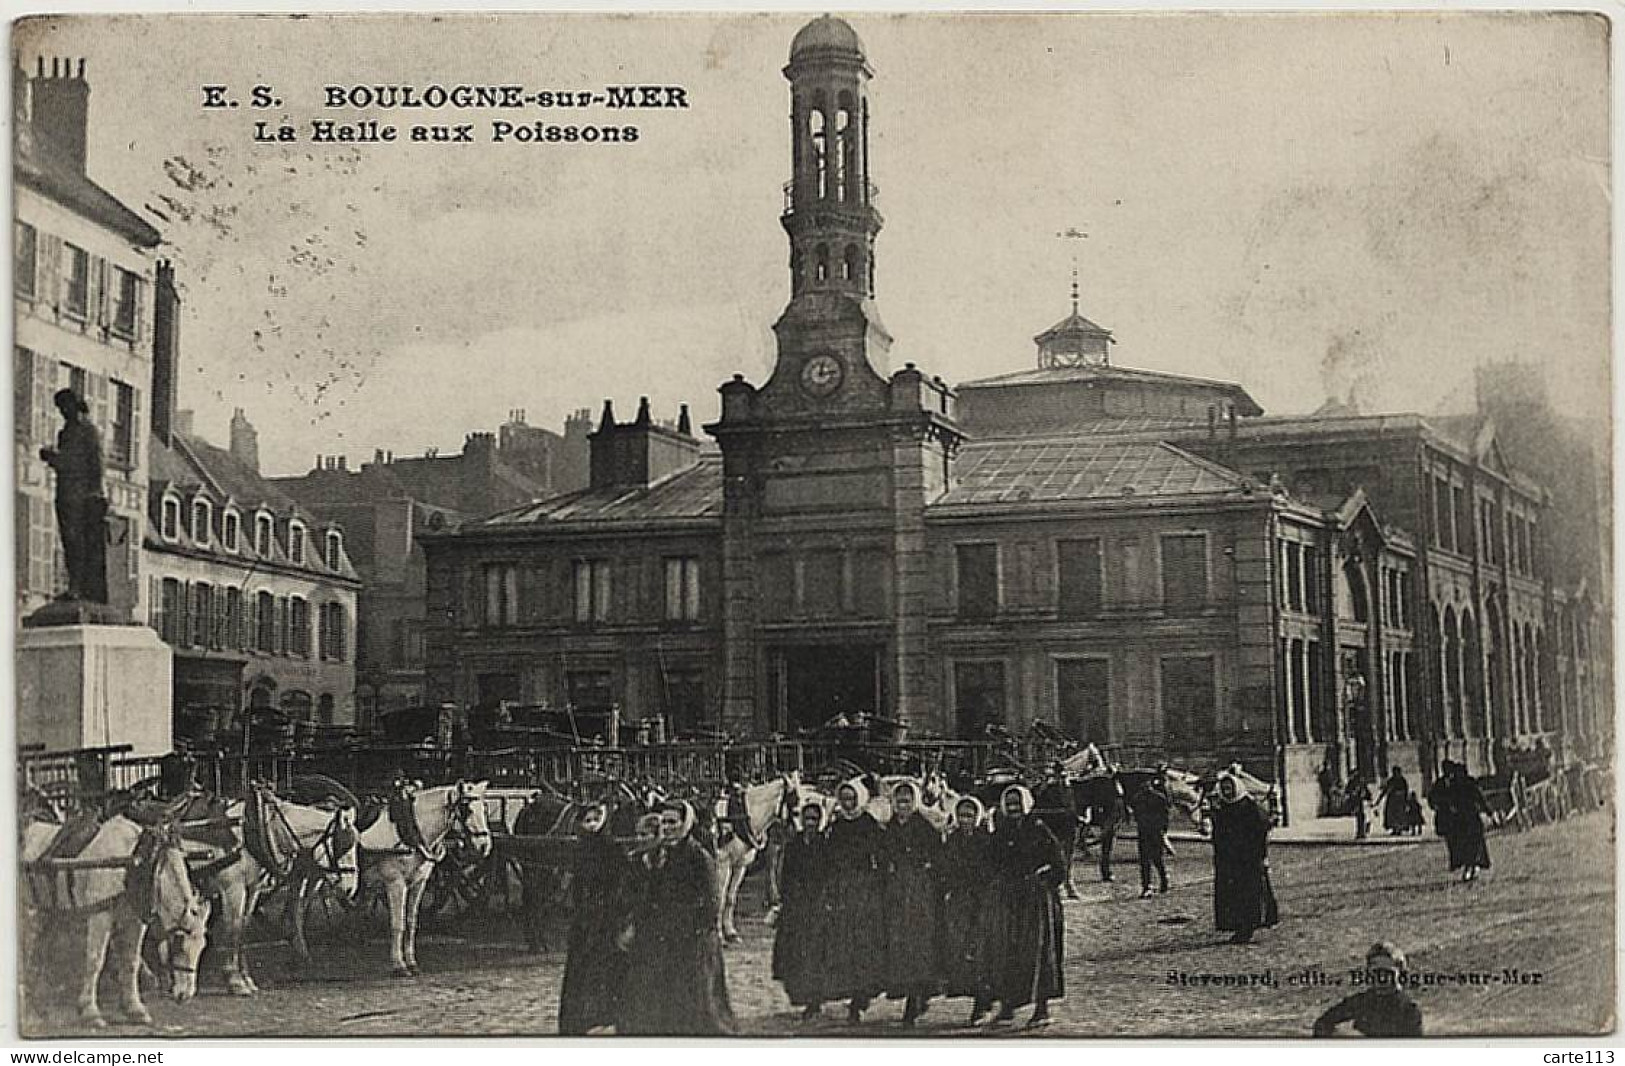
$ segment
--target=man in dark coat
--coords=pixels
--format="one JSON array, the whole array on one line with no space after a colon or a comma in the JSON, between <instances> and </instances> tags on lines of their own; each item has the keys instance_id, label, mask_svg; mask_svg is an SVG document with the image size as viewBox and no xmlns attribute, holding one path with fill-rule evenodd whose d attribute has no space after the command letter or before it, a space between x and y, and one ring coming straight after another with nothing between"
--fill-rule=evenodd
<instances>
[{"instance_id":1,"label":"man in dark coat","mask_svg":"<svg viewBox=\"0 0 1625 1066\"><path fill-rule=\"evenodd\" d=\"M942 842L941 834L919 811L921 792L912 781L904 781L892 789L892 818L881 838L881 856L885 877L885 916L887 955L886 990L891 998L906 998L903 1026L913 1026L939 985L940 887L938 881Z\"/></svg>"},{"instance_id":2,"label":"man in dark coat","mask_svg":"<svg viewBox=\"0 0 1625 1066\"><path fill-rule=\"evenodd\" d=\"M619 1034L715 1036L730 1033L734 1025L717 925L720 905L714 860L690 837L696 819L692 808L684 802L661 811L660 844L651 857L641 881L641 896L635 905Z\"/></svg>"},{"instance_id":3,"label":"man in dark coat","mask_svg":"<svg viewBox=\"0 0 1625 1066\"><path fill-rule=\"evenodd\" d=\"M956 802L953 826L945 842L941 861L943 896L941 932L938 939L945 995L973 997L970 1025L978 1025L993 1003L994 967L1003 954L996 912L999 900L992 862L993 838L984 823L986 814L981 802L973 796L963 796Z\"/></svg>"},{"instance_id":4,"label":"man in dark coat","mask_svg":"<svg viewBox=\"0 0 1625 1066\"><path fill-rule=\"evenodd\" d=\"M1213 814L1212 846L1214 867L1214 908L1216 929L1233 933L1231 943L1250 943L1255 930L1278 924L1278 909L1269 878L1267 857L1268 817L1242 789L1234 777L1225 772L1219 776L1217 786L1218 805Z\"/></svg>"},{"instance_id":5,"label":"man in dark coat","mask_svg":"<svg viewBox=\"0 0 1625 1066\"><path fill-rule=\"evenodd\" d=\"M585 1035L593 1030L615 1024L620 1014L620 999L626 972L626 957L615 942L625 922L623 890L629 866L627 858L607 830L607 809L601 804L591 804L581 815L575 852L574 876L570 888L572 914L559 1008L559 1031L561 1035Z\"/></svg>"},{"instance_id":6,"label":"man in dark coat","mask_svg":"<svg viewBox=\"0 0 1625 1066\"><path fill-rule=\"evenodd\" d=\"M1035 802L1026 787L1011 786L1001 797L1000 814L991 849L996 896L993 905L1002 951L994 970L994 995L1001 1005L996 1024L1013 1022L1015 1010L1030 1003L1035 1005L1028 1026L1033 1029L1049 1024L1048 1002L1064 997L1064 927L1058 889L1063 876L1061 849L1046 826L1031 814Z\"/></svg>"},{"instance_id":7,"label":"man in dark coat","mask_svg":"<svg viewBox=\"0 0 1625 1066\"><path fill-rule=\"evenodd\" d=\"M1166 834L1169 826L1170 801L1163 776L1160 772L1144 783L1129 801L1135 823L1140 874L1142 888L1141 899L1152 895L1152 871L1157 872L1159 884L1158 891L1168 893L1169 883L1165 863Z\"/></svg>"},{"instance_id":8,"label":"man in dark coat","mask_svg":"<svg viewBox=\"0 0 1625 1066\"><path fill-rule=\"evenodd\" d=\"M886 932L882 906L884 883L880 865L881 827L867 811L868 791L862 782L856 779L841 784L836 791L836 815L826 834L826 859L830 880L831 922L826 954L828 968L824 989L829 999L848 999L848 1024L857 1024L870 1000L886 986Z\"/></svg>"},{"instance_id":9,"label":"man in dark coat","mask_svg":"<svg viewBox=\"0 0 1625 1066\"><path fill-rule=\"evenodd\" d=\"M823 807L815 801L801 807L801 829L784 844L781 874L781 905L777 920L771 970L773 978L781 982L792 1005L803 1007L803 1021L819 1017L825 994L827 944L832 933L826 848L822 833Z\"/></svg>"}]
</instances>

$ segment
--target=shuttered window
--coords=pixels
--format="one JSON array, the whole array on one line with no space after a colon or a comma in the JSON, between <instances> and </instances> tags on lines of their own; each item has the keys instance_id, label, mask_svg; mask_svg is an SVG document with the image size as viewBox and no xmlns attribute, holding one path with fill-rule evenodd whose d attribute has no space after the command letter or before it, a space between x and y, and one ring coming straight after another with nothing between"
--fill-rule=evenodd
<instances>
[{"instance_id":1,"label":"shuttered window","mask_svg":"<svg viewBox=\"0 0 1625 1066\"><path fill-rule=\"evenodd\" d=\"M112 332L126 339L135 339L140 318L141 279L132 273L116 267L112 269L112 291L113 309L110 326Z\"/></svg>"},{"instance_id":2,"label":"shuttered window","mask_svg":"<svg viewBox=\"0 0 1625 1066\"><path fill-rule=\"evenodd\" d=\"M1078 619L1095 617L1101 609L1102 597L1102 573L1101 542L1098 538L1058 540L1059 612L1062 618Z\"/></svg>"},{"instance_id":3,"label":"shuttered window","mask_svg":"<svg viewBox=\"0 0 1625 1066\"><path fill-rule=\"evenodd\" d=\"M1163 535L1160 539L1163 604L1166 614L1173 615L1200 613L1207 604L1208 577L1206 539L1204 533Z\"/></svg>"},{"instance_id":4,"label":"shuttered window","mask_svg":"<svg viewBox=\"0 0 1625 1066\"><path fill-rule=\"evenodd\" d=\"M1178 753L1211 753L1215 738L1216 702L1212 656L1194 657L1168 657L1161 660L1161 700L1164 727L1165 745L1171 755Z\"/></svg>"},{"instance_id":5,"label":"shuttered window","mask_svg":"<svg viewBox=\"0 0 1625 1066\"><path fill-rule=\"evenodd\" d=\"M38 234L32 225L17 221L14 225L14 289L19 296L31 298L37 293Z\"/></svg>"},{"instance_id":6,"label":"shuttered window","mask_svg":"<svg viewBox=\"0 0 1625 1066\"><path fill-rule=\"evenodd\" d=\"M577 622L604 622L610 620L612 599L611 564L609 560L577 560L574 565L575 579L575 617Z\"/></svg>"},{"instance_id":7,"label":"shuttered window","mask_svg":"<svg viewBox=\"0 0 1625 1066\"><path fill-rule=\"evenodd\" d=\"M686 557L682 558L668 558L664 560L664 618L669 621L697 621L700 613L700 561L696 558Z\"/></svg>"},{"instance_id":8,"label":"shuttered window","mask_svg":"<svg viewBox=\"0 0 1625 1066\"><path fill-rule=\"evenodd\" d=\"M999 607L998 584L998 550L995 544L967 544L956 546L957 614L964 618L989 618L995 616Z\"/></svg>"},{"instance_id":9,"label":"shuttered window","mask_svg":"<svg viewBox=\"0 0 1625 1066\"><path fill-rule=\"evenodd\" d=\"M87 317L89 304L90 270L90 258L86 251L68 243L63 243L62 279L64 287L62 296L64 313L82 320Z\"/></svg>"},{"instance_id":10,"label":"shuttered window","mask_svg":"<svg viewBox=\"0 0 1625 1066\"><path fill-rule=\"evenodd\" d=\"M1110 679L1109 660L1102 658L1064 659L1056 661L1057 711L1062 732L1081 743L1106 743L1110 741Z\"/></svg>"}]
</instances>

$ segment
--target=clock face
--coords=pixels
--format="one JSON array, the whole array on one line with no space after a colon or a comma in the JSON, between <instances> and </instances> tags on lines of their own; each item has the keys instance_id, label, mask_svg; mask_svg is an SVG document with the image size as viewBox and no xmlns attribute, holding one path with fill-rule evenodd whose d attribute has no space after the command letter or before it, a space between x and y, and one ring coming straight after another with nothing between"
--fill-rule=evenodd
<instances>
[{"instance_id":1,"label":"clock face","mask_svg":"<svg viewBox=\"0 0 1625 1066\"><path fill-rule=\"evenodd\" d=\"M802 367L801 382L803 389L809 394L816 397L828 396L838 389L844 376L844 371L841 362L832 355L822 354L808 359Z\"/></svg>"}]
</instances>

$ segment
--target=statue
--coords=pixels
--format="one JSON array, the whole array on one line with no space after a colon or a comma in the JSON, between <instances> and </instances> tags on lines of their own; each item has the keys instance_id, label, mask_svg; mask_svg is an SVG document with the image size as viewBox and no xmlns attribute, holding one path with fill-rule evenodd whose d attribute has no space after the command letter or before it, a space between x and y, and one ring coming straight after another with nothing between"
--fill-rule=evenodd
<instances>
[{"instance_id":1,"label":"statue","mask_svg":"<svg viewBox=\"0 0 1625 1066\"><path fill-rule=\"evenodd\" d=\"M89 407L71 388L57 391L52 399L65 422L58 435L56 448L41 448L39 455L56 473L55 513L68 571L67 599L106 605L108 596L105 567L107 499L103 493L103 469L100 436L88 419Z\"/></svg>"}]
</instances>

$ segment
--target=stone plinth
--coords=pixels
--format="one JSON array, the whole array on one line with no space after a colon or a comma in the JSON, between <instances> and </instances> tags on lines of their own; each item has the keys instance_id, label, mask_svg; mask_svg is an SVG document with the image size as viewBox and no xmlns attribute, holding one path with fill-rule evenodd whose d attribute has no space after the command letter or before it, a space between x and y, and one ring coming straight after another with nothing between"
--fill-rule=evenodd
<instances>
[{"instance_id":1,"label":"stone plinth","mask_svg":"<svg viewBox=\"0 0 1625 1066\"><path fill-rule=\"evenodd\" d=\"M60 625L21 629L17 634L16 660L18 705L17 738L19 745L40 744L47 752L130 744L134 755L162 755L172 750L172 652L149 627L130 625Z\"/></svg>"}]
</instances>

